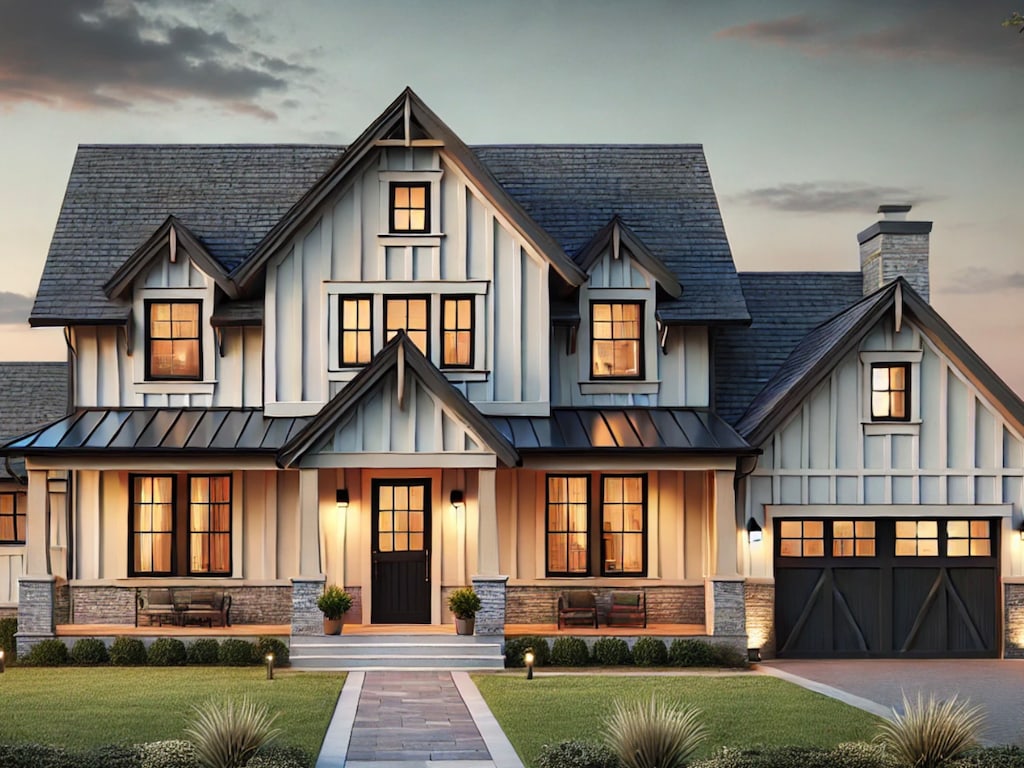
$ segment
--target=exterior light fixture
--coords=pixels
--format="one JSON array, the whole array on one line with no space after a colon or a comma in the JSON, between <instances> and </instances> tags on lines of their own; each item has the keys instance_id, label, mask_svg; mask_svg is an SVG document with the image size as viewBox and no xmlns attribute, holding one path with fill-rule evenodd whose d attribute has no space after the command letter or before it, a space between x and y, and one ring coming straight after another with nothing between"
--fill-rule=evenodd
<instances>
[{"instance_id":1,"label":"exterior light fixture","mask_svg":"<svg viewBox=\"0 0 1024 768\"><path fill-rule=\"evenodd\" d=\"M751 663L761 662L761 655L760 648L754 647L752 648L748 648L748 661Z\"/></svg>"},{"instance_id":2,"label":"exterior light fixture","mask_svg":"<svg viewBox=\"0 0 1024 768\"><path fill-rule=\"evenodd\" d=\"M752 517L747 520L746 529L749 543L753 544L762 541L763 535L762 528L753 517Z\"/></svg>"},{"instance_id":3,"label":"exterior light fixture","mask_svg":"<svg viewBox=\"0 0 1024 768\"><path fill-rule=\"evenodd\" d=\"M338 489L336 492L336 503L339 511L345 511L349 505L349 493L347 489Z\"/></svg>"},{"instance_id":4,"label":"exterior light fixture","mask_svg":"<svg viewBox=\"0 0 1024 768\"><path fill-rule=\"evenodd\" d=\"M1020 535L1022 540L1024 540L1024 521L1022 521L1020 528Z\"/></svg>"},{"instance_id":5,"label":"exterior light fixture","mask_svg":"<svg viewBox=\"0 0 1024 768\"><path fill-rule=\"evenodd\" d=\"M462 490L456 489L451 491L450 496L450 502L453 509L457 511L463 509L465 502L464 491Z\"/></svg>"},{"instance_id":6,"label":"exterior light fixture","mask_svg":"<svg viewBox=\"0 0 1024 768\"><path fill-rule=\"evenodd\" d=\"M533 648L531 647L525 650L524 655L524 661L527 668L527 673L526 680L533 680L533 669L535 657Z\"/></svg>"},{"instance_id":7,"label":"exterior light fixture","mask_svg":"<svg viewBox=\"0 0 1024 768\"><path fill-rule=\"evenodd\" d=\"M273 680L274 678L273 674L274 670L274 656L272 653L266 655L265 659L266 663L266 680Z\"/></svg>"},{"instance_id":8,"label":"exterior light fixture","mask_svg":"<svg viewBox=\"0 0 1024 768\"><path fill-rule=\"evenodd\" d=\"M0 650L0 673L5 672L5 655L3 650Z\"/></svg>"}]
</instances>

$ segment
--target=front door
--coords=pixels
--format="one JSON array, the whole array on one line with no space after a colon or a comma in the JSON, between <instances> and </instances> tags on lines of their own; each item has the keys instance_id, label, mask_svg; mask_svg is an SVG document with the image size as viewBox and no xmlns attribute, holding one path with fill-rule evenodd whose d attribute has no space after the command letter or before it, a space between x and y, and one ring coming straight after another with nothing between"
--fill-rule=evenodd
<instances>
[{"instance_id":1,"label":"front door","mask_svg":"<svg viewBox=\"0 0 1024 768\"><path fill-rule=\"evenodd\" d=\"M373 577L371 615L371 623L430 623L430 479L408 480L373 480L373 513L371 555Z\"/></svg>"}]
</instances>

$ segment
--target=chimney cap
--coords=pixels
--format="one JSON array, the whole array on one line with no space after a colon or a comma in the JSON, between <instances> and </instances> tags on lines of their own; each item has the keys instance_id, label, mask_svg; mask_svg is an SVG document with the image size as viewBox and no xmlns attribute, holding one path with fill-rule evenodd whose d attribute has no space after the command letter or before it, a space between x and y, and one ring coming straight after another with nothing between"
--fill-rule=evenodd
<instances>
[{"instance_id":1,"label":"chimney cap","mask_svg":"<svg viewBox=\"0 0 1024 768\"><path fill-rule=\"evenodd\" d=\"M878 206L877 212L882 214L899 213L908 213L912 208L912 204L883 204Z\"/></svg>"}]
</instances>

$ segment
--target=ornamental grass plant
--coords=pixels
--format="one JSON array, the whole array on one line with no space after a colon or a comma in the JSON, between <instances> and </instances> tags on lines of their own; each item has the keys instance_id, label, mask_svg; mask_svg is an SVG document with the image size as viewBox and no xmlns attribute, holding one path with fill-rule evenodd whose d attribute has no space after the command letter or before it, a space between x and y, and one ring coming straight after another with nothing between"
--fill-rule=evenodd
<instances>
[{"instance_id":1,"label":"ornamental grass plant","mask_svg":"<svg viewBox=\"0 0 1024 768\"><path fill-rule=\"evenodd\" d=\"M702 721L702 713L698 708L671 704L653 695L647 702L639 701L625 703L616 699L612 713L605 722L605 741L626 768L682 768L694 755L701 744L708 737L708 731Z\"/></svg>"},{"instance_id":2,"label":"ornamental grass plant","mask_svg":"<svg viewBox=\"0 0 1024 768\"><path fill-rule=\"evenodd\" d=\"M278 737L281 730L272 726L280 713L271 715L265 705L258 705L246 696L239 701L229 699L224 701L210 700L194 707L195 716L184 731L193 744L198 762L205 768L241 768L255 755L260 748L270 744Z\"/></svg>"},{"instance_id":3,"label":"ornamental grass plant","mask_svg":"<svg viewBox=\"0 0 1024 768\"><path fill-rule=\"evenodd\" d=\"M983 728L984 716L981 706L971 706L969 700L959 700L956 695L945 701L938 700L931 694L926 702L920 692L912 703L903 695L903 715L895 712L892 720L881 723L876 739L897 764L909 768L943 768L979 744L978 737Z\"/></svg>"}]
</instances>

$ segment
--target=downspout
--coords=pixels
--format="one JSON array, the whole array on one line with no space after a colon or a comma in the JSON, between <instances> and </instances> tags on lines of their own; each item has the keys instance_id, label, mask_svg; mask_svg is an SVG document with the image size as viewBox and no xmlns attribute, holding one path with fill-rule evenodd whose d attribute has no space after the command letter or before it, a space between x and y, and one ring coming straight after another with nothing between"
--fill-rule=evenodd
<instances>
[{"instance_id":1,"label":"downspout","mask_svg":"<svg viewBox=\"0 0 1024 768\"><path fill-rule=\"evenodd\" d=\"M27 486L28 481L27 474L24 476L18 475L11 465L11 456L4 456L4 464L7 474L14 478L18 485Z\"/></svg>"}]
</instances>

